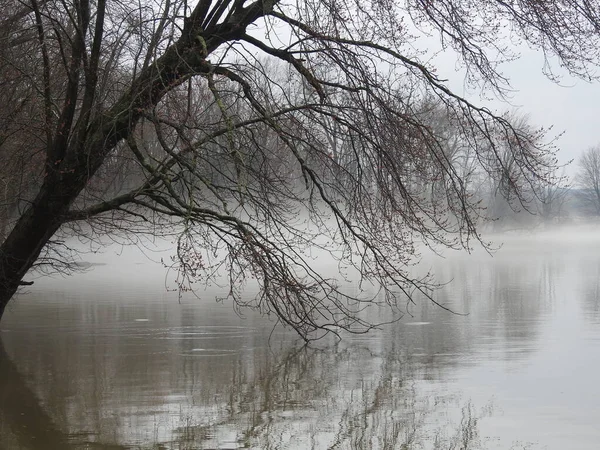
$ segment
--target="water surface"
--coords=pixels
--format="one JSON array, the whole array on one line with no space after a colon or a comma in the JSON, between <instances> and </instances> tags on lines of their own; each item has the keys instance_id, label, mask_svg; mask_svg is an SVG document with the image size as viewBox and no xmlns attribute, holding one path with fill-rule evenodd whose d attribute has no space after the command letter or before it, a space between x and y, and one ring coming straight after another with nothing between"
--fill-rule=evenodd
<instances>
[{"instance_id":1,"label":"water surface","mask_svg":"<svg viewBox=\"0 0 600 450\"><path fill-rule=\"evenodd\" d=\"M240 318L228 304L214 301L223 291L216 285L196 298L164 292L164 282L155 267L144 261L127 273L119 259L71 279L41 279L10 307L0 327L0 449L185 449L234 448L311 449L596 449L600 440L600 258L599 242L558 242L523 239L506 246L493 257L481 252L470 257L455 255L428 261L440 280L453 280L436 295L439 301L468 316L452 315L428 303L419 302L400 323L363 336L345 336L341 342L324 341L309 349L302 346L293 334L275 326L274 322L249 313Z\"/></svg>"}]
</instances>

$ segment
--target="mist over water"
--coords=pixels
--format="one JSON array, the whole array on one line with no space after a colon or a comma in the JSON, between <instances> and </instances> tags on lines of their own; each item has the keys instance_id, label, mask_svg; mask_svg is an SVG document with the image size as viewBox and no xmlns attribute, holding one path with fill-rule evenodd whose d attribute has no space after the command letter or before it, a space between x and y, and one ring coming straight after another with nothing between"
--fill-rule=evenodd
<instances>
[{"instance_id":1,"label":"mist over water","mask_svg":"<svg viewBox=\"0 0 600 450\"><path fill-rule=\"evenodd\" d=\"M442 258L426 253L418 270L432 270L440 282L451 281L435 293L437 301L464 315L451 314L420 298L401 321L368 334L321 341L304 349L294 334L247 310L241 317L227 301L215 301L227 293L217 282L193 295L166 291L164 262L169 260L169 251L152 253L152 262L132 248L109 247L101 254L83 255L91 270L66 278L41 278L10 306L0 327L0 448L45 449L81 448L206 449L211 448L368 449L389 448L412 449L597 449L600 394L600 229L584 225L532 233L510 233L490 237L504 245L491 256L479 248L472 255L445 251Z\"/></svg>"}]
</instances>

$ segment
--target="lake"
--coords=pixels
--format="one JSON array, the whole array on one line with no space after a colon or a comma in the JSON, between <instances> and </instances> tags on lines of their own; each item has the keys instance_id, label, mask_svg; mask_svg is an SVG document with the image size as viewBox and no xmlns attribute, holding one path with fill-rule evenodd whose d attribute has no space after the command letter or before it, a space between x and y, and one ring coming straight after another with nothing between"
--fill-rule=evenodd
<instances>
[{"instance_id":1,"label":"lake","mask_svg":"<svg viewBox=\"0 0 600 450\"><path fill-rule=\"evenodd\" d=\"M547 236L513 238L492 257L483 252L424 259L441 281L451 281L436 294L439 301L466 315L455 315L419 299L400 322L367 334L320 341L305 348L294 334L253 313L236 314L229 303L214 300L226 291L215 285L193 297L165 291L161 268L147 260L133 262L109 252L102 257L113 262L67 279L41 278L9 307L0 328L0 449L401 449L597 449L600 436L600 240L592 236Z\"/></svg>"}]
</instances>

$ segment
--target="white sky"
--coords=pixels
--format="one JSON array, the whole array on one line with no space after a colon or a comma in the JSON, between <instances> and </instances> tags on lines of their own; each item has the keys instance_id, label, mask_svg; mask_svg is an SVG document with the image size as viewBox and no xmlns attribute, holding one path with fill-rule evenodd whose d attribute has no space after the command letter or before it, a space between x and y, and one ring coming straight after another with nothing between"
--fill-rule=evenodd
<instances>
[{"instance_id":1,"label":"white sky","mask_svg":"<svg viewBox=\"0 0 600 450\"><path fill-rule=\"evenodd\" d=\"M541 53L524 48L519 59L502 66L501 72L510 79L512 88L516 91L511 95L509 104L494 101L490 103L481 99L478 92L469 91L465 94L462 74L456 71L455 59L451 51L434 59L440 77L450 80L449 84L457 93L461 93L479 104L485 104L498 111L515 110L529 116L530 124L547 127L554 126L548 136L555 136L563 132L563 136L555 143L559 149L558 156L562 164L574 159L573 163L566 168L566 173L572 177L577 171L577 159L583 150L600 143L600 82L590 83L570 76L555 65L552 69L562 77L560 85L548 79L542 72L544 62Z\"/></svg>"},{"instance_id":2,"label":"white sky","mask_svg":"<svg viewBox=\"0 0 600 450\"><path fill-rule=\"evenodd\" d=\"M540 55L530 51L522 58L514 63L507 72L513 80L513 85L518 91L514 97L515 103L521 106L521 110L530 113L531 120L537 124L547 126L554 125L554 132L565 132L558 143L560 149L559 156L562 162L566 162L571 159L577 159L582 151L592 146L600 144L600 82L590 83L566 75L558 84L546 78L541 71L543 62ZM576 160L568 170L571 175L577 169Z\"/></svg>"}]
</instances>

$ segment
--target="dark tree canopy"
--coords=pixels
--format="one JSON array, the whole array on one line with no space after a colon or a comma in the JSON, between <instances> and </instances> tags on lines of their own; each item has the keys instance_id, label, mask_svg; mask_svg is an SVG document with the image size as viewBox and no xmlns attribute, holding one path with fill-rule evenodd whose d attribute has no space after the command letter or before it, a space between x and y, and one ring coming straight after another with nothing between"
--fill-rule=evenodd
<instances>
[{"instance_id":1,"label":"dark tree canopy","mask_svg":"<svg viewBox=\"0 0 600 450\"><path fill-rule=\"evenodd\" d=\"M359 312L378 300L400 308L416 291L429 295L430 279L416 279L409 274L419 243L465 249L481 240L476 226L490 216L480 193L481 179L491 179L512 206L529 202L538 185L551 182L557 163L543 132L479 106L451 91L417 47L424 35L437 36L443 48L455 49L470 81L501 95L508 85L497 64L515 57L513 43L524 43L554 58L574 75L595 80L600 50L600 4L596 1L512 1L422 0L357 2L344 0L295 2L230 0L131 2L110 1L0 0L0 94L4 108L0 113L0 151L3 195L0 258L0 315L32 266L61 268L61 250L54 237L76 233L178 233L177 263L184 280L210 276L219 268L229 274L233 301L273 314L307 338L339 327L361 333L373 326ZM315 247L332 252L342 267L353 268L361 279L381 289L376 299L348 293L314 269L306 250ZM247 302L240 292L247 279L257 279L260 289L256 299Z\"/></svg>"}]
</instances>

